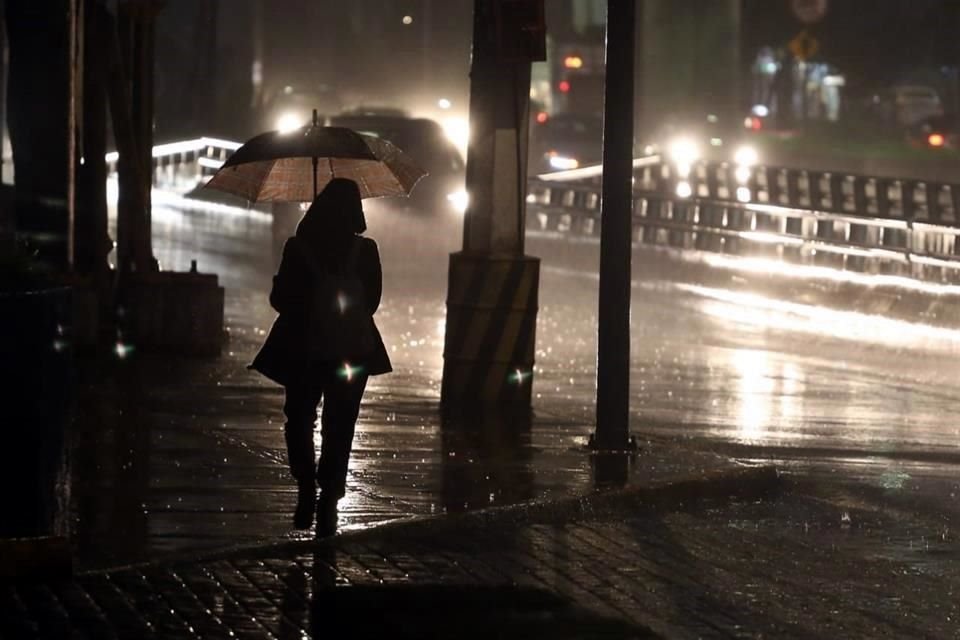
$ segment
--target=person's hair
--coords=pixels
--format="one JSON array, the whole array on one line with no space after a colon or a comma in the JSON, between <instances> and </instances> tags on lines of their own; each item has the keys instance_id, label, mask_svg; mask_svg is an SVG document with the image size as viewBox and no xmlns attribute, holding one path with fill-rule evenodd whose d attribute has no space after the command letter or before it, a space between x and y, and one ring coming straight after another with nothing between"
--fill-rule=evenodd
<instances>
[{"instance_id":1,"label":"person's hair","mask_svg":"<svg viewBox=\"0 0 960 640\"><path fill-rule=\"evenodd\" d=\"M359 187L353 180L342 178L333 178L317 196L296 229L296 236L306 236L322 242L331 238L363 233L366 229L365 217L363 212Z\"/></svg>"}]
</instances>

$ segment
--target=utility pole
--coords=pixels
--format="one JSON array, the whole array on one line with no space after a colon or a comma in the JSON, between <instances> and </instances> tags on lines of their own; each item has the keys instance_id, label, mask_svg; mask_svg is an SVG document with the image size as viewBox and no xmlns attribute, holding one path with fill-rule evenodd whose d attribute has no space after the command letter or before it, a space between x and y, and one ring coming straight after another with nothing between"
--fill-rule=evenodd
<instances>
[{"instance_id":1,"label":"utility pole","mask_svg":"<svg viewBox=\"0 0 960 640\"><path fill-rule=\"evenodd\" d=\"M444 409L530 407L540 259L524 255L527 139L531 61L544 58L543 0L475 0L470 103L471 137L467 155L466 184L469 200L464 222L463 251L450 255L443 377L441 399Z\"/></svg>"},{"instance_id":2,"label":"utility pole","mask_svg":"<svg viewBox=\"0 0 960 640\"><path fill-rule=\"evenodd\" d=\"M597 429L591 440L596 449L608 451L629 449L632 445L629 430L631 272L632 242L634 91L635 0L608 0L606 48L606 73L604 105L603 165L598 333L597 384Z\"/></svg>"}]
</instances>

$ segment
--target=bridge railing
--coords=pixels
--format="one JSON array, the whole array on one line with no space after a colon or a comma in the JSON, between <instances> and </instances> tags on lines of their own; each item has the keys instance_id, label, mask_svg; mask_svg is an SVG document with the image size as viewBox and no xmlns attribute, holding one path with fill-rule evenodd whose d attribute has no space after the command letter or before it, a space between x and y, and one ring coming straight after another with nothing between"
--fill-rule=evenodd
<instances>
[{"instance_id":1,"label":"bridge railing","mask_svg":"<svg viewBox=\"0 0 960 640\"><path fill-rule=\"evenodd\" d=\"M152 159L153 183L155 187L184 192L193 189L219 169L232 152L241 146L241 143L212 137L204 137L195 139L153 146ZM116 151L106 155L109 176L115 174L119 155Z\"/></svg>"},{"instance_id":2,"label":"bridge railing","mask_svg":"<svg viewBox=\"0 0 960 640\"><path fill-rule=\"evenodd\" d=\"M635 167L634 226L636 242L749 257L777 258L791 263L824 266L870 274L896 275L936 282L960 283L960 222L958 216L960 185L870 177L828 172L704 163L679 167L658 161ZM569 182L544 175L529 181L527 230L599 238L601 196L599 179L593 176Z\"/></svg>"}]
</instances>

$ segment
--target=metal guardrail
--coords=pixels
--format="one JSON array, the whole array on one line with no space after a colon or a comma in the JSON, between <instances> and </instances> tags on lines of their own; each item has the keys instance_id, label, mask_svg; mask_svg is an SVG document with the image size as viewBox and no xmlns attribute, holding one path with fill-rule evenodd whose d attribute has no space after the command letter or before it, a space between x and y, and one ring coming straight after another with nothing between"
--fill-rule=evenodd
<instances>
[{"instance_id":1,"label":"metal guardrail","mask_svg":"<svg viewBox=\"0 0 960 640\"><path fill-rule=\"evenodd\" d=\"M772 257L797 263L827 266L871 274L891 274L938 282L960 283L960 184L866 176L834 172L704 162L680 166L662 161L658 155L635 159L634 222L637 242L735 255ZM602 169L597 166L541 175L529 180L527 202L527 229L573 236L599 236ZM153 147L154 186L177 191L189 191L215 172L241 143L206 137ZM108 171L115 172L118 153L107 154Z\"/></svg>"},{"instance_id":2,"label":"metal guardrail","mask_svg":"<svg viewBox=\"0 0 960 640\"><path fill-rule=\"evenodd\" d=\"M685 167L653 161L635 168L634 224L637 242L736 255L770 257L801 264L825 266L871 274L890 274L937 282L960 283L960 185L871 177L827 172L703 163ZM576 181L545 180L542 176L529 181L527 229L599 237L601 189L598 176Z\"/></svg>"},{"instance_id":3,"label":"metal guardrail","mask_svg":"<svg viewBox=\"0 0 960 640\"><path fill-rule=\"evenodd\" d=\"M210 176L219 169L232 152L241 146L241 143L217 138L204 137L195 139L154 146L152 150L153 164L153 182L154 186L177 191L188 191ZM117 151L106 154L108 174L114 174L119 157Z\"/></svg>"}]
</instances>

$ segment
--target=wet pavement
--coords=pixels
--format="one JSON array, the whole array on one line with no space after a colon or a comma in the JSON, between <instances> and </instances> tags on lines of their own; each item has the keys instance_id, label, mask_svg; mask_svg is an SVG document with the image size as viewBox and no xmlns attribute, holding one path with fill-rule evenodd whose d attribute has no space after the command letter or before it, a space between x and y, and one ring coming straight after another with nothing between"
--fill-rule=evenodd
<instances>
[{"instance_id":1,"label":"wet pavement","mask_svg":"<svg viewBox=\"0 0 960 640\"><path fill-rule=\"evenodd\" d=\"M775 494L723 501L693 501L678 509L676 500L651 508L652 490L641 499L630 492L580 501L577 515L534 510L517 519L504 509L410 522L344 534L317 543L280 545L80 575L75 579L0 586L0 632L7 637L174 637L299 638L349 634L356 637L601 637L956 638L958 630L960 575L956 540L922 520L909 520L877 503L836 495L828 499L788 486Z\"/></svg>"},{"instance_id":2,"label":"wet pavement","mask_svg":"<svg viewBox=\"0 0 960 640\"><path fill-rule=\"evenodd\" d=\"M435 566L477 561L473 549L498 566L499 580L468 580L462 584L495 589L527 584L563 597L562 607L538 591L519 599L532 607L516 613L567 620L606 614L635 625L638 635L822 635L895 637L909 627L931 637L955 637L957 611L946 597L956 591L954 532L960 511L960 431L954 417L960 390L955 373L960 334L868 316L735 296L726 290L664 276L657 257L641 256L634 277L631 426L642 446L636 458L597 459L584 447L593 429L596 280L584 266L596 258L596 248L531 237L529 252L543 256L533 415L443 421L438 410L447 254L459 244L458 223L370 207L369 231L380 242L385 272L384 304L377 318L397 371L372 380L364 400L340 523L344 535L322 548L349 546L348 538L402 519L431 532L429 516L581 496L607 486L647 487L768 462L809 484L778 499L634 518L629 512L580 524L520 522L518 531L469 532L448 551L428 532L417 543L371 538L372 557L395 568L391 553ZM228 347L219 360L172 358L134 352L123 359L106 353L83 363L75 429L73 507L76 566L81 572L156 559L160 564L119 574L90 573L61 588L106 589L115 596L91 596L101 613L70 613L74 595L36 596L77 625L115 619L107 601L138 612L156 604L156 633L182 625L280 637L316 629L314 590L315 557L300 547L253 559L250 551L184 569L198 580L228 590L239 579L243 593L201 593L215 603L183 616L164 594L179 557L247 545L310 540L289 526L296 494L283 462L282 390L245 368L273 320L265 298L273 270L270 218L258 213L171 204L155 211L155 251L164 268L186 270L195 258L202 272L217 272L227 291ZM244 614L251 593L272 603L250 628L220 621ZM545 536L546 543L499 557L513 543ZM377 589L358 592L353 604L383 601ZM37 619L27 597L11 619ZM266 571L251 587L235 576ZM296 616L282 612L286 598L299 602ZM451 582L427 573L417 585ZM583 572L583 584L568 581L568 573Z\"/></svg>"}]
</instances>

